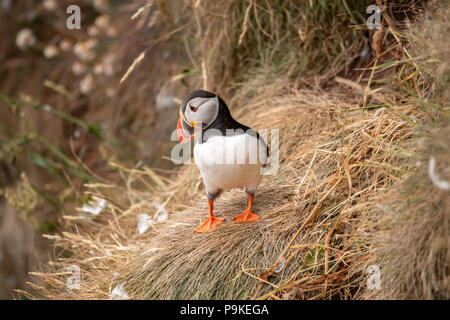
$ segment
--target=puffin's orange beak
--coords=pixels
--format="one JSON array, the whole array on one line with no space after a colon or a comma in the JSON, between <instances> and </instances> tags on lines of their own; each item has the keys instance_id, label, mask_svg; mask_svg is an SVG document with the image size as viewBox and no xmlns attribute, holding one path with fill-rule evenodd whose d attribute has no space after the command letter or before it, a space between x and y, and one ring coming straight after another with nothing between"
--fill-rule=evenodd
<instances>
[{"instance_id":1,"label":"puffin's orange beak","mask_svg":"<svg viewBox=\"0 0 450 320\"><path fill-rule=\"evenodd\" d=\"M186 143L192 139L194 137L192 136L186 135L184 128L183 130L182 121L182 116L180 112L180 116L177 125L177 133L180 143Z\"/></svg>"}]
</instances>

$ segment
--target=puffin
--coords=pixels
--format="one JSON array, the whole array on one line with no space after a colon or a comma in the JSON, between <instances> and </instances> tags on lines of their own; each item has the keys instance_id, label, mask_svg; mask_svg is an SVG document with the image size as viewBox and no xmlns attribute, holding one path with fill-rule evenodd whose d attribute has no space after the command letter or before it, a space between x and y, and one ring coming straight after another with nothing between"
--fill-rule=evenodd
<instances>
[{"instance_id":1,"label":"puffin","mask_svg":"<svg viewBox=\"0 0 450 320\"><path fill-rule=\"evenodd\" d=\"M215 216L213 210L214 201L223 191L235 188L244 188L248 196L248 206L246 210L232 219L237 222L251 222L259 220L259 216L252 212L252 205L255 193L261 181L262 175L262 168L267 164L269 153L268 146L262 137L253 129L236 121L232 116L228 107L222 98L211 92L203 90L195 90L188 94L183 100L180 106L177 128L177 133L180 143L184 144L194 139L194 161L199 169L205 187L209 210L208 219L193 232L199 233L212 231L224 220Z\"/></svg>"}]
</instances>

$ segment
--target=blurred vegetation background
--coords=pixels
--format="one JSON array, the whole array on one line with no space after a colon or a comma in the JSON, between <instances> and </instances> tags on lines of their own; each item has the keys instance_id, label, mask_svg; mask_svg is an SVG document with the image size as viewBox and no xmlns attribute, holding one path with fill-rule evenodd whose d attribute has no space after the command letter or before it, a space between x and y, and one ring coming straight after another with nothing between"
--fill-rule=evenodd
<instances>
[{"instance_id":1,"label":"blurred vegetation background","mask_svg":"<svg viewBox=\"0 0 450 320\"><path fill-rule=\"evenodd\" d=\"M104 1L1 1L0 10L0 187L2 191L0 221L1 230L0 241L0 298L10 297L12 288L23 288L26 272L35 266L38 260L47 258L48 242L42 239L41 234L57 231L61 216L88 200L82 191L84 182L117 181L118 173L106 165L107 161L116 161L138 167L144 164L158 166L162 171L174 168L171 162L161 158L172 145L169 138L177 118L176 101L189 89L185 78L191 71L187 55L182 50L183 40L167 41L167 32L173 28L173 19L167 6L177 6L161 1L148 8L130 29L130 16L142 2ZM81 8L81 30L70 30L65 26L69 15L65 9L74 3ZM145 50L147 57L139 66L139 72L135 72L121 85L119 81L134 59Z\"/></svg>"}]
</instances>

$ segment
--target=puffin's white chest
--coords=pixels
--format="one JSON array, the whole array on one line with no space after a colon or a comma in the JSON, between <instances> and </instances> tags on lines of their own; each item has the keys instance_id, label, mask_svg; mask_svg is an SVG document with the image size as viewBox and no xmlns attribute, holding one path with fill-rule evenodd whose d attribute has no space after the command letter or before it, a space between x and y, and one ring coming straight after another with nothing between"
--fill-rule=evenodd
<instances>
[{"instance_id":1,"label":"puffin's white chest","mask_svg":"<svg viewBox=\"0 0 450 320\"><path fill-rule=\"evenodd\" d=\"M255 137L248 134L241 134L232 136L218 136L212 137L202 144L196 143L194 147L194 159L201 173L206 189L210 192L215 192L220 189L229 189L239 187L245 187L252 192L257 188L261 179L261 172L262 164L266 162L267 155L266 150L266 146Z\"/></svg>"}]
</instances>

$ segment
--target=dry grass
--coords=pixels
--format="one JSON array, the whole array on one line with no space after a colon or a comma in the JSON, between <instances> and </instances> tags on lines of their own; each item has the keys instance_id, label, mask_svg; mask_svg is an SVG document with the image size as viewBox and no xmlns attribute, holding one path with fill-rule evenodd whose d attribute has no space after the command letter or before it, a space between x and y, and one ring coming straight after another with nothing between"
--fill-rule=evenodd
<instances>
[{"instance_id":1,"label":"dry grass","mask_svg":"<svg viewBox=\"0 0 450 320\"><path fill-rule=\"evenodd\" d=\"M256 198L255 211L262 216L260 222L242 225L226 222L219 230L206 234L192 234L195 228L205 216L206 202L198 170L192 165L182 169L176 181L154 192L137 193L131 189L125 189L131 205L127 210L111 205L98 222L73 216L68 219L69 226L81 219L77 232L66 233L57 239L58 245L76 252L75 257L53 262L58 271L71 264L78 264L83 271L83 284L80 291L70 293L65 290L65 274L45 274L52 289L46 292L47 298L58 297L60 293L72 298L108 298L114 284L126 281L126 291L133 298L186 299L298 298L355 298L359 293L358 289L364 276L361 267L371 245L359 240L366 229L366 204L370 196L395 182L403 169L394 165L398 157L391 154L410 134L411 125L393 112L386 110L376 114L367 112L341 113L339 118L333 118L332 107L339 111L356 107L356 100L337 93L320 95L310 91L299 91L290 95L274 98L275 104L259 101L249 102L248 108L255 111L251 125L258 127L280 128L280 171L275 175L265 177ZM170 219L140 237L137 232L136 215L150 210L153 201L165 203ZM225 192L216 202L216 213L227 220L244 209L246 202L245 193L240 190ZM133 171L127 179L136 180L138 176L147 176L143 172ZM401 109L412 118L418 115L408 106ZM103 194L96 187L95 194ZM112 277L116 271L119 278Z\"/></svg>"},{"instance_id":2,"label":"dry grass","mask_svg":"<svg viewBox=\"0 0 450 320\"><path fill-rule=\"evenodd\" d=\"M366 5L362 2L353 2L349 4L345 1L321 2L281 0L273 1L245 1L202 2L200 6L192 8L197 22L193 31L201 41L194 41L190 36L186 42L186 48L201 57L208 78L205 87L232 99L237 98L235 90L238 88L246 90L245 99L264 92L264 86L279 83L301 84L307 86L325 83L339 73L348 77L351 68L361 64L358 57L368 39L360 29L365 28L362 23Z\"/></svg>"},{"instance_id":3,"label":"dry grass","mask_svg":"<svg viewBox=\"0 0 450 320\"><path fill-rule=\"evenodd\" d=\"M377 292L365 292L365 298L398 299L450 299L450 214L449 173L450 163L449 124L449 98L450 60L448 43L442 38L449 26L450 7L430 8L428 17L423 24L414 27L411 35L417 46L411 49L429 54L428 58L419 62L419 67L424 71L416 82L427 84L426 90L421 90L419 96L412 101L426 111L429 117L428 121L420 126L416 133L417 137L409 149L416 151L410 161L410 168L400 184L374 197L376 204L370 210L371 220L370 224L377 230L368 237L374 248L372 258L369 263L376 263L381 267L384 290Z\"/></svg>"},{"instance_id":4,"label":"dry grass","mask_svg":"<svg viewBox=\"0 0 450 320\"><path fill-rule=\"evenodd\" d=\"M438 176L441 181L450 181L448 171L450 164L450 145L448 140L449 128L448 123L445 129L437 130L427 138L417 156L417 170L395 188L379 195L379 199L383 199L380 205L373 207L372 212L372 223L377 226L378 232L372 235L375 246L375 258L372 262L378 264L383 272L383 291L367 293L370 298L395 299L450 299L450 251L450 239L449 235L450 225L449 209L450 205L449 189L432 182L431 175ZM435 170L431 165L432 157L437 163Z\"/></svg>"}]
</instances>

